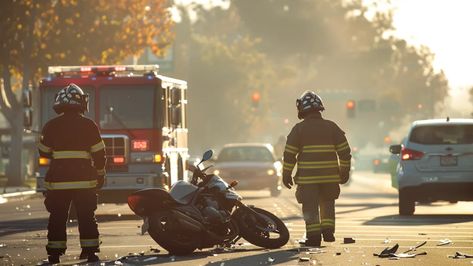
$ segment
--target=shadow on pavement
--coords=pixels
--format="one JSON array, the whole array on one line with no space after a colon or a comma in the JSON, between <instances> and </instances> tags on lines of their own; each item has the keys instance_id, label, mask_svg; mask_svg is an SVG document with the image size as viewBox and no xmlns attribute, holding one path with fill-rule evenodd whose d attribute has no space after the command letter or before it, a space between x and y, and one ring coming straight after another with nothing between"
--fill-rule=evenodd
<instances>
[{"instance_id":1,"label":"shadow on pavement","mask_svg":"<svg viewBox=\"0 0 473 266\"><path fill-rule=\"evenodd\" d=\"M385 198L396 199L398 198L398 194L386 193L364 193L346 192L348 193L342 192L340 199L341 198L354 198L358 199L371 198Z\"/></svg>"},{"instance_id":2,"label":"shadow on pavement","mask_svg":"<svg viewBox=\"0 0 473 266\"><path fill-rule=\"evenodd\" d=\"M221 266L223 262L225 266L230 266L235 265L233 266L248 265L268 265L266 264L274 265L288 263L286 262L297 260L298 258L298 253L288 250L277 250L279 251L268 252L261 254L240 257L236 258L228 259L222 259L215 262L211 262L205 265L214 266Z\"/></svg>"},{"instance_id":3,"label":"shadow on pavement","mask_svg":"<svg viewBox=\"0 0 473 266\"><path fill-rule=\"evenodd\" d=\"M45 230L47 228L48 218L36 218L38 219L18 220L8 221L4 222L0 222L0 237L18 233L21 233L41 230Z\"/></svg>"},{"instance_id":4,"label":"shadow on pavement","mask_svg":"<svg viewBox=\"0 0 473 266\"><path fill-rule=\"evenodd\" d=\"M391 215L382 216L376 217L370 220L363 223L365 225L378 225L382 226L391 225L403 226L422 225L433 225L450 224L470 222L473 221L473 215L449 214L434 214L430 215L415 215L411 216Z\"/></svg>"}]
</instances>

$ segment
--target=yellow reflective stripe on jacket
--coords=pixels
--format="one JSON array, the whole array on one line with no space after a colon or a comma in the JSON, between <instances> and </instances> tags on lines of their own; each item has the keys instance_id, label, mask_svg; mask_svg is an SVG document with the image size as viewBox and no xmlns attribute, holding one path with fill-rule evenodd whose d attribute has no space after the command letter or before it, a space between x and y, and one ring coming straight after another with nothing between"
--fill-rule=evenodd
<instances>
[{"instance_id":1,"label":"yellow reflective stripe on jacket","mask_svg":"<svg viewBox=\"0 0 473 266\"><path fill-rule=\"evenodd\" d=\"M44 182L45 188L49 190L57 190L74 189L78 189L95 188L97 185L97 180L90 180L86 181L81 181L61 182Z\"/></svg>"},{"instance_id":2,"label":"yellow reflective stripe on jacket","mask_svg":"<svg viewBox=\"0 0 473 266\"><path fill-rule=\"evenodd\" d=\"M97 152L101 150L105 149L105 145L103 141L100 141L100 142L92 146L90 150L91 153Z\"/></svg>"},{"instance_id":3,"label":"yellow reflective stripe on jacket","mask_svg":"<svg viewBox=\"0 0 473 266\"><path fill-rule=\"evenodd\" d=\"M37 146L39 150L40 150L45 153L49 153L53 150L51 148L47 146L40 142L39 142Z\"/></svg>"},{"instance_id":4,"label":"yellow reflective stripe on jacket","mask_svg":"<svg viewBox=\"0 0 473 266\"><path fill-rule=\"evenodd\" d=\"M105 168L103 169L97 170L97 174L100 175L105 175L106 173Z\"/></svg>"},{"instance_id":5,"label":"yellow reflective stripe on jacket","mask_svg":"<svg viewBox=\"0 0 473 266\"><path fill-rule=\"evenodd\" d=\"M98 238L96 239L80 239L80 244L81 248L88 247L98 247L100 244L100 242Z\"/></svg>"},{"instance_id":6,"label":"yellow reflective stripe on jacket","mask_svg":"<svg viewBox=\"0 0 473 266\"><path fill-rule=\"evenodd\" d=\"M291 153L293 154L297 154L299 150L297 147L289 145L290 144L286 144L285 148L285 152Z\"/></svg>"},{"instance_id":7,"label":"yellow reflective stripe on jacket","mask_svg":"<svg viewBox=\"0 0 473 266\"><path fill-rule=\"evenodd\" d=\"M306 224L306 230L307 234L309 232L313 232L320 231L321 227L321 225L317 223L313 223L315 224Z\"/></svg>"},{"instance_id":8,"label":"yellow reflective stripe on jacket","mask_svg":"<svg viewBox=\"0 0 473 266\"><path fill-rule=\"evenodd\" d=\"M336 145L336 150L339 152L349 148L349 145L347 141L344 142L340 144Z\"/></svg>"},{"instance_id":9,"label":"yellow reflective stripe on jacket","mask_svg":"<svg viewBox=\"0 0 473 266\"><path fill-rule=\"evenodd\" d=\"M54 151L52 155L53 155L53 159L90 159L91 157L90 153L86 151Z\"/></svg>"},{"instance_id":10,"label":"yellow reflective stripe on jacket","mask_svg":"<svg viewBox=\"0 0 473 266\"><path fill-rule=\"evenodd\" d=\"M340 160L340 166L343 167L349 167L350 165L350 161L346 160Z\"/></svg>"},{"instance_id":11,"label":"yellow reflective stripe on jacket","mask_svg":"<svg viewBox=\"0 0 473 266\"><path fill-rule=\"evenodd\" d=\"M341 180L340 179L339 175L321 175L319 176L298 176L296 180L296 183L299 184L311 184L330 183L337 183Z\"/></svg>"},{"instance_id":12,"label":"yellow reflective stripe on jacket","mask_svg":"<svg viewBox=\"0 0 473 266\"><path fill-rule=\"evenodd\" d=\"M300 165L321 165L334 164L338 164L338 161L334 160L330 161L301 161L297 163Z\"/></svg>"},{"instance_id":13,"label":"yellow reflective stripe on jacket","mask_svg":"<svg viewBox=\"0 0 473 266\"><path fill-rule=\"evenodd\" d=\"M68 242L64 241L48 241L47 247L49 248L58 249L65 249L67 247L66 244Z\"/></svg>"},{"instance_id":14,"label":"yellow reflective stripe on jacket","mask_svg":"<svg viewBox=\"0 0 473 266\"><path fill-rule=\"evenodd\" d=\"M283 164L283 169L286 170L292 171L295 165L295 163L291 163L285 162Z\"/></svg>"},{"instance_id":15,"label":"yellow reflective stripe on jacket","mask_svg":"<svg viewBox=\"0 0 473 266\"><path fill-rule=\"evenodd\" d=\"M310 165L312 166L306 165L300 165L299 164L298 169L324 169L337 168L340 166L337 164L333 164L331 165Z\"/></svg>"},{"instance_id":16,"label":"yellow reflective stripe on jacket","mask_svg":"<svg viewBox=\"0 0 473 266\"><path fill-rule=\"evenodd\" d=\"M306 153L314 153L331 152L335 152L335 148L334 145L306 145L304 146L303 147L303 152Z\"/></svg>"}]
</instances>

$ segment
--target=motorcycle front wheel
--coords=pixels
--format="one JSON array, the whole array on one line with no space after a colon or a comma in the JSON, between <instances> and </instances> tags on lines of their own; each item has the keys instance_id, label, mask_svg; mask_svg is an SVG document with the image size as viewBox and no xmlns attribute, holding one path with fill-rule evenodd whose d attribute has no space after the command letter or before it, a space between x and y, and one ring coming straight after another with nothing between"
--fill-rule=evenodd
<instances>
[{"instance_id":1,"label":"motorcycle front wheel","mask_svg":"<svg viewBox=\"0 0 473 266\"><path fill-rule=\"evenodd\" d=\"M242 208L238 209L234 216L238 224L241 236L249 242L254 245L270 249L275 249L283 246L289 241L289 232L285 224L275 215L263 209L251 207L262 219L255 218L255 213L247 209Z\"/></svg>"},{"instance_id":2,"label":"motorcycle front wheel","mask_svg":"<svg viewBox=\"0 0 473 266\"><path fill-rule=\"evenodd\" d=\"M178 228L176 219L171 212L167 211L162 211L154 213L149 216L149 227L148 232L154 241L159 244L162 248L166 249L170 254L175 255L189 255L197 248L197 244L195 243L196 237L192 235L187 234Z\"/></svg>"}]
</instances>

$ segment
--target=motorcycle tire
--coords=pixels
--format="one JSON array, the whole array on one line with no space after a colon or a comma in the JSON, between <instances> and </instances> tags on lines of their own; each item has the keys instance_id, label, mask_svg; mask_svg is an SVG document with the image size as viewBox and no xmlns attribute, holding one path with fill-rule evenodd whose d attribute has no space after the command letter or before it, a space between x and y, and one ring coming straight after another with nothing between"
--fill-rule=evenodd
<instances>
[{"instance_id":1,"label":"motorcycle tire","mask_svg":"<svg viewBox=\"0 0 473 266\"><path fill-rule=\"evenodd\" d=\"M289 232L286 226L278 217L271 213L265 210L254 207L250 207L255 211L273 227L271 233L269 233L262 228L257 226L259 223L254 216L255 214L251 212L241 208L237 210L235 217L239 226L240 234L243 238L252 244L258 246L270 249L274 249L279 248L285 245L289 240ZM271 238L271 234L275 234L279 236L275 238Z\"/></svg>"},{"instance_id":2,"label":"motorcycle tire","mask_svg":"<svg viewBox=\"0 0 473 266\"><path fill-rule=\"evenodd\" d=\"M191 254L197 248L197 244L195 242L196 237L193 235L187 235L178 228L173 228L173 226L177 224L171 212L167 211L160 212L156 212L149 216L149 227L148 232L153 240L157 243L163 248L167 250L171 255L179 255L177 256L187 255Z\"/></svg>"}]
</instances>

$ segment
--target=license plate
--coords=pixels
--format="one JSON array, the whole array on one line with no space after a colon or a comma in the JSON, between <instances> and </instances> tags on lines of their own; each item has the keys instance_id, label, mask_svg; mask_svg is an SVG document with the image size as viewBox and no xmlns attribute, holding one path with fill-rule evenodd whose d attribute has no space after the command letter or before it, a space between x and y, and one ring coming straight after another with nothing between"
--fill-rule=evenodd
<instances>
[{"instance_id":1,"label":"license plate","mask_svg":"<svg viewBox=\"0 0 473 266\"><path fill-rule=\"evenodd\" d=\"M446 155L448 156L440 156L440 165L443 166L457 166L458 164L458 157L456 156L452 156Z\"/></svg>"}]
</instances>

